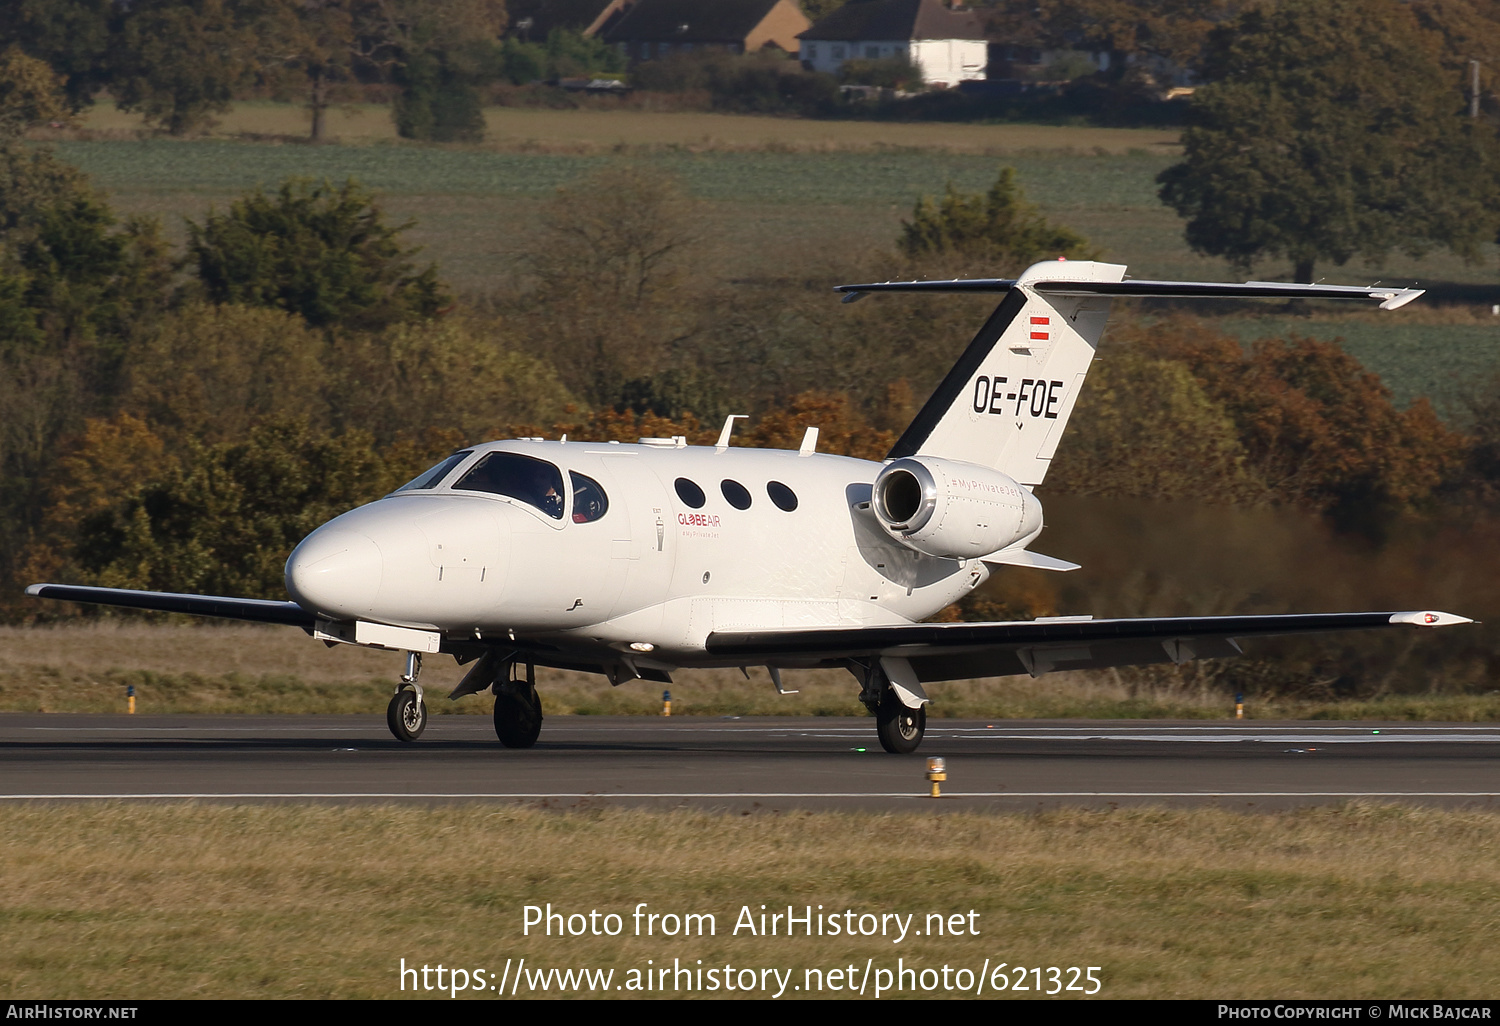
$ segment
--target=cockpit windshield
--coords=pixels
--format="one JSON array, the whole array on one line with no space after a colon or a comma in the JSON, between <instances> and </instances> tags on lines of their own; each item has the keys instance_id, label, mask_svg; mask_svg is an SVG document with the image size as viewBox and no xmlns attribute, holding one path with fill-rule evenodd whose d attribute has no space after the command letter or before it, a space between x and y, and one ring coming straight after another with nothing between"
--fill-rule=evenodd
<instances>
[{"instance_id":1,"label":"cockpit windshield","mask_svg":"<svg viewBox=\"0 0 1500 1026\"><path fill-rule=\"evenodd\" d=\"M554 519L561 519L564 511L564 485L561 471L551 463L531 457L497 450L486 455L454 484L454 489L482 491L513 498L531 505Z\"/></svg>"},{"instance_id":2,"label":"cockpit windshield","mask_svg":"<svg viewBox=\"0 0 1500 1026\"><path fill-rule=\"evenodd\" d=\"M395 491L403 491L429 489L436 487L454 468L472 454L472 450L465 450L451 455L435 466L400 487Z\"/></svg>"}]
</instances>

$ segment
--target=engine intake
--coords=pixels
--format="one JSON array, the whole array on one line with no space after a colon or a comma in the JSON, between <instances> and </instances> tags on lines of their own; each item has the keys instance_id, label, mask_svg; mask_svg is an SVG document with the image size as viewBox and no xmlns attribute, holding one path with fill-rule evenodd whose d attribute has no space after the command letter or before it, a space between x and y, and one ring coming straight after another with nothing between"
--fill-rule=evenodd
<instances>
[{"instance_id":1,"label":"engine intake","mask_svg":"<svg viewBox=\"0 0 1500 1026\"><path fill-rule=\"evenodd\" d=\"M1032 494L1007 475L979 465L929 457L907 457L886 465L874 482L872 504L878 521L890 536L905 546L932 556L963 559L985 555L1033 539L1043 527L1042 507Z\"/></svg>"}]
</instances>

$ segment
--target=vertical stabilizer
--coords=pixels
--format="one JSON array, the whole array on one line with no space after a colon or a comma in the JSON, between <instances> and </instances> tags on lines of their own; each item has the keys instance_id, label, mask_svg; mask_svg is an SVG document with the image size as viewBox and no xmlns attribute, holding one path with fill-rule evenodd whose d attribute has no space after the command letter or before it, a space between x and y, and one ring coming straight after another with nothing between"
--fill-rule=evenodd
<instances>
[{"instance_id":1,"label":"vertical stabilizer","mask_svg":"<svg viewBox=\"0 0 1500 1026\"><path fill-rule=\"evenodd\" d=\"M1121 282L1126 266L1099 262L1058 260L1036 264L1023 273L890 452L890 458L924 455L960 460L996 469L1029 487L1041 483L1076 402L1108 317L1110 300L1105 296L1038 293L1033 286L1050 281L1085 282Z\"/></svg>"}]
</instances>

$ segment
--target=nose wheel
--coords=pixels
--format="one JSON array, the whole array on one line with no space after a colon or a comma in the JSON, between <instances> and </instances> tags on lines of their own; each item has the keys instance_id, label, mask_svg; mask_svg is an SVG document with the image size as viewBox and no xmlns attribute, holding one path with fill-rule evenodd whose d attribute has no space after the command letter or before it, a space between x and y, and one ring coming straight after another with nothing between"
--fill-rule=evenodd
<instances>
[{"instance_id":1,"label":"nose wheel","mask_svg":"<svg viewBox=\"0 0 1500 1026\"><path fill-rule=\"evenodd\" d=\"M428 713L420 691L413 685L404 685L392 698L387 710L387 721L390 731L397 740L404 742L414 742L421 736L427 724Z\"/></svg>"},{"instance_id":2,"label":"nose wheel","mask_svg":"<svg viewBox=\"0 0 1500 1026\"><path fill-rule=\"evenodd\" d=\"M415 742L425 730L428 715L421 688L417 681L421 668L421 654L408 651L405 672L387 708L387 725L394 737L401 742Z\"/></svg>"}]
</instances>

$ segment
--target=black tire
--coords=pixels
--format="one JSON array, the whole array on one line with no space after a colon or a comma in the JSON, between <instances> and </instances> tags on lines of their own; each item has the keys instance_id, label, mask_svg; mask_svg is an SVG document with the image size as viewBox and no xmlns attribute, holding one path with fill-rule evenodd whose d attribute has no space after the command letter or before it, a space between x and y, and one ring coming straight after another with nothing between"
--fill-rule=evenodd
<instances>
[{"instance_id":1,"label":"black tire","mask_svg":"<svg viewBox=\"0 0 1500 1026\"><path fill-rule=\"evenodd\" d=\"M413 689L404 688L393 696L387 711L387 721L390 731L397 740L404 742L414 742L421 736L427 724L427 711L424 703Z\"/></svg>"},{"instance_id":2,"label":"black tire","mask_svg":"<svg viewBox=\"0 0 1500 1026\"><path fill-rule=\"evenodd\" d=\"M882 748L891 754L910 754L918 748L925 732L925 705L916 709L911 709L903 704L893 689L888 687L883 693L880 704L876 712L877 732Z\"/></svg>"},{"instance_id":3,"label":"black tire","mask_svg":"<svg viewBox=\"0 0 1500 1026\"><path fill-rule=\"evenodd\" d=\"M543 718L540 700L535 688L519 682L513 682L497 688L494 709L494 723L497 736L503 746L510 748L531 748L536 742L540 733Z\"/></svg>"}]
</instances>

